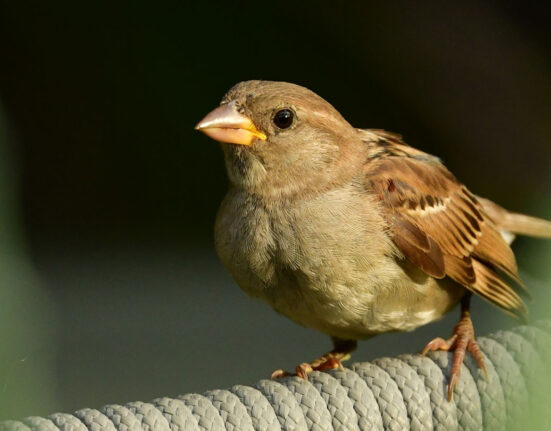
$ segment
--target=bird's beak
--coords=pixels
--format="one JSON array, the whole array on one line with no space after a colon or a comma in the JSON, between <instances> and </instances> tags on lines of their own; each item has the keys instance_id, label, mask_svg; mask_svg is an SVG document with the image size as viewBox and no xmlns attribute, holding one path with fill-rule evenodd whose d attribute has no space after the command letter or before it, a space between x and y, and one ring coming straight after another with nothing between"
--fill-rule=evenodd
<instances>
[{"instance_id":1,"label":"bird's beak","mask_svg":"<svg viewBox=\"0 0 551 431\"><path fill-rule=\"evenodd\" d=\"M220 142L242 145L251 145L254 139L266 140L266 135L258 130L250 118L238 112L235 103L231 102L220 106L208 114L196 125L195 129L201 131L211 138Z\"/></svg>"}]
</instances>

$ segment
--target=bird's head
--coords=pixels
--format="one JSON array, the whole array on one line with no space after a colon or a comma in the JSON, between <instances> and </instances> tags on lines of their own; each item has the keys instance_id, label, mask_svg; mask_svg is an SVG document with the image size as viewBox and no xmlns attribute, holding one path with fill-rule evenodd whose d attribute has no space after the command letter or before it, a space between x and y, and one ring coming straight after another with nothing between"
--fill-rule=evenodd
<instances>
[{"instance_id":1,"label":"bird's head","mask_svg":"<svg viewBox=\"0 0 551 431\"><path fill-rule=\"evenodd\" d=\"M229 179L234 185L259 194L276 194L282 196L325 188L343 177L343 173L351 168L349 159L354 151L349 148L358 140L356 130L329 103L306 88L285 82L258 81L246 81L236 85L227 92L220 105L197 124L196 129L222 143Z\"/></svg>"}]
</instances>

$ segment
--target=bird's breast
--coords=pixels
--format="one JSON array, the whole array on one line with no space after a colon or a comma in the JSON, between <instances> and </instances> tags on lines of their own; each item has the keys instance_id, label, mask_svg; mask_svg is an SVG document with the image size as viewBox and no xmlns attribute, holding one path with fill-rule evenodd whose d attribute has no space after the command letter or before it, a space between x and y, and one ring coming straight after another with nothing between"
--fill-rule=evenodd
<instances>
[{"instance_id":1,"label":"bird's breast","mask_svg":"<svg viewBox=\"0 0 551 431\"><path fill-rule=\"evenodd\" d=\"M313 327L331 335L349 338L361 338L371 334L388 330L413 329L400 327L406 324L411 307L407 302L417 301L411 280L397 261L396 250L389 236L387 227L374 200L352 186L331 191L311 199L275 205L266 202L241 190L231 189L220 207L215 227L215 245L222 262L242 289L250 295L265 300L277 311L305 326ZM422 320L432 320L431 312L424 307L418 307ZM421 283L430 281L426 276Z\"/></svg>"}]
</instances>

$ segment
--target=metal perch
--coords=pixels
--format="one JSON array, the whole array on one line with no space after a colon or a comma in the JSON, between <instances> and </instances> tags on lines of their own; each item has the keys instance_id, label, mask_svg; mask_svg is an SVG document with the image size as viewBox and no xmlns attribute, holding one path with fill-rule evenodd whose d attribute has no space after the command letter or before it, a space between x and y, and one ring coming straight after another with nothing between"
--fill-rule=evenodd
<instances>
[{"instance_id":1,"label":"metal perch","mask_svg":"<svg viewBox=\"0 0 551 431\"><path fill-rule=\"evenodd\" d=\"M544 384L551 382L551 321L541 321L532 326L521 326L509 331L502 331L477 339L486 359L488 381L484 377L472 359L467 357L451 403L446 400L446 387L452 359L452 353L434 352L422 358L419 354L405 354L395 357L354 364L349 368L327 372L313 372L307 381L294 377L277 380L261 380L254 386L237 385L229 389L208 391L203 394L187 394L173 398L159 398L149 402L132 402L125 405L108 405L98 410L86 408L71 414L56 413L46 417L29 417L20 421L0 421L0 431L161 431L214 430L218 431L334 430L493 430L517 429L528 418L537 418L538 429L551 429L550 412L544 400L549 398Z\"/></svg>"}]
</instances>

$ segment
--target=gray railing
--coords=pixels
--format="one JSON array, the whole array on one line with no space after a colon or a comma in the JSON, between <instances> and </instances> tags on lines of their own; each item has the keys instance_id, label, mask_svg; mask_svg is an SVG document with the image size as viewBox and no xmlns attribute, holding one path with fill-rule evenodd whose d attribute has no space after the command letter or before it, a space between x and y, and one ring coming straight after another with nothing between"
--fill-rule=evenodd
<instances>
[{"instance_id":1,"label":"gray railing","mask_svg":"<svg viewBox=\"0 0 551 431\"><path fill-rule=\"evenodd\" d=\"M203 394L186 394L173 399L161 398L148 402L134 402L123 405L107 405L100 409L83 409L71 414L56 413L46 417L31 417L17 421L0 421L0 431L126 431L243 430L247 431L306 430L492 430L518 429L529 420L532 429L551 429L549 399L551 376L551 321L541 321L532 326L521 326L509 331L502 331L477 339L485 356L488 375L487 381L471 357L467 356L451 403L446 400L446 387L451 365L451 353L431 352L427 357L411 354L354 364L349 368L327 372L313 372L307 382L292 376L275 381L262 379L254 386L237 386L227 389L209 391Z\"/></svg>"}]
</instances>

